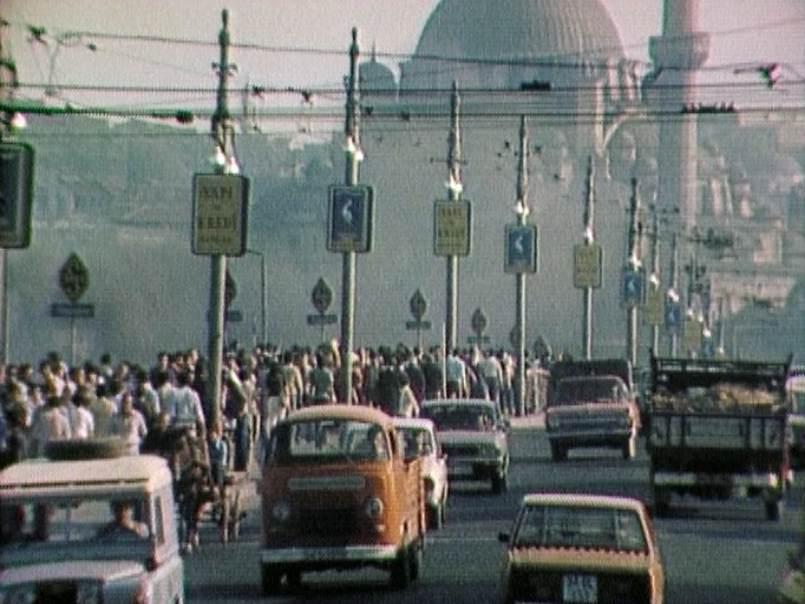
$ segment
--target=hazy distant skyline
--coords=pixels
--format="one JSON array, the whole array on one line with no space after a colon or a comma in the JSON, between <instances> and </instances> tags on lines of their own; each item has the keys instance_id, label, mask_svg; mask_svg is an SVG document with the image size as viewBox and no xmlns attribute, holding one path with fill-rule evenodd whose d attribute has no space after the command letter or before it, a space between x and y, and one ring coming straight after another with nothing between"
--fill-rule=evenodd
<instances>
[{"instance_id":1,"label":"hazy distant skyline","mask_svg":"<svg viewBox=\"0 0 805 604\"><path fill-rule=\"evenodd\" d=\"M210 64L218 58L217 40L223 7L229 11L232 43L297 50L293 52L231 50L231 59L240 68L232 81L233 88L250 84L278 88L339 87L348 68L348 50L352 26L358 28L362 57L369 57L373 48L396 57L381 59L395 70L400 59L413 53L427 18L440 0L398 0L380 3L375 0L232 0L228 2L197 0L4 0L0 13L10 24L8 49L18 66L20 80L24 83L91 86L159 86L185 88L215 86L216 78ZM710 58L701 77L730 78L733 64L777 62L786 64L786 78L805 73L805 3L800 0L699 0L699 29L712 35ZM662 33L662 0L601 0L613 17L628 57L647 63L649 37ZM171 40L209 41L209 45L130 42L87 36L54 44L55 37L74 31L131 36L156 36ZM81 104L112 105L124 103L119 93L62 91L61 98ZM147 95L133 102L172 105L194 99ZM46 28L49 45L28 41L26 25ZM296 102L294 98L272 97L263 100L267 105ZM20 95L35 98L43 95L27 89Z\"/></svg>"}]
</instances>

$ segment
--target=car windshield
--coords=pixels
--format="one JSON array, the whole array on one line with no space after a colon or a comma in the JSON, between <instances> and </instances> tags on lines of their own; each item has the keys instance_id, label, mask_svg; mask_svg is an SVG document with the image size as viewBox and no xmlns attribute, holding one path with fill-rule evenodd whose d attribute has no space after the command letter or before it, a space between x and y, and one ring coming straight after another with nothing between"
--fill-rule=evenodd
<instances>
[{"instance_id":1,"label":"car windshield","mask_svg":"<svg viewBox=\"0 0 805 604\"><path fill-rule=\"evenodd\" d=\"M515 547L560 547L602 549L631 552L646 552L647 543L639 516L634 510L603 507L560 505L528 505L522 511L513 543Z\"/></svg>"},{"instance_id":2,"label":"car windshield","mask_svg":"<svg viewBox=\"0 0 805 604\"><path fill-rule=\"evenodd\" d=\"M454 405L439 405L426 407L422 411L422 415L432 420L437 430L446 431L454 430L487 431L494 428L495 424L494 411L490 408L485 406L462 403L458 403Z\"/></svg>"},{"instance_id":3,"label":"car windshield","mask_svg":"<svg viewBox=\"0 0 805 604\"><path fill-rule=\"evenodd\" d=\"M386 460L390 459L389 444L384 428L380 425L362 421L335 419L328 418L308 421L296 421L278 426L270 443L267 458L268 462L329 458L338 459L365 459Z\"/></svg>"},{"instance_id":4,"label":"car windshield","mask_svg":"<svg viewBox=\"0 0 805 604\"><path fill-rule=\"evenodd\" d=\"M627 393L625 385L618 377L600 377L598 378L570 379L563 380L558 383L554 401L554 405L565 405L602 400L622 399L626 397Z\"/></svg>"},{"instance_id":5,"label":"car windshield","mask_svg":"<svg viewBox=\"0 0 805 604\"><path fill-rule=\"evenodd\" d=\"M141 499L125 499L94 498L42 503L29 502L0 504L0 541L3 547L38 544L44 546L76 542L109 543L125 541L130 543L148 542L151 533L146 502Z\"/></svg>"},{"instance_id":6,"label":"car windshield","mask_svg":"<svg viewBox=\"0 0 805 604\"><path fill-rule=\"evenodd\" d=\"M419 456L426 456L432 454L434 450L434 444L432 435L430 431L424 428L407 427L398 427L397 429L403 440L405 448L405 453L406 457Z\"/></svg>"}]
</instances>

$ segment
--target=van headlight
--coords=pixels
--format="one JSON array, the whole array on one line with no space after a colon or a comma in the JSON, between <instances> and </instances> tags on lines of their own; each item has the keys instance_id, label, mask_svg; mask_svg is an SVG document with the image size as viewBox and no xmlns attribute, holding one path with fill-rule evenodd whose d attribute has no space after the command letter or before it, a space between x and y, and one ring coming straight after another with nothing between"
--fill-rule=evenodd
<instances>
[{"instance_id":1,"label":"van headlight","mask_svg":"<svg viewBox=\"0 0 805 604\"><path fill-rule=\"evenodd\" d=\"M384 505L383 500L376 496L373 496L366 499L364 503L364 512L368 518L374 521L382 516L384 509Z\"/></svg>"},{"instance_id":2,"label":"van headlight","mask_svg":"<svg viewBox=\"0 0 805 604\"><path fill-rule=\"evenodd\" d=\"M291 512L291 507L289 502L285 500L278 500L274 502L272 509L272 515L275 520L281 523L286 522L290 518Z\"/></svg>"}]
</instances>

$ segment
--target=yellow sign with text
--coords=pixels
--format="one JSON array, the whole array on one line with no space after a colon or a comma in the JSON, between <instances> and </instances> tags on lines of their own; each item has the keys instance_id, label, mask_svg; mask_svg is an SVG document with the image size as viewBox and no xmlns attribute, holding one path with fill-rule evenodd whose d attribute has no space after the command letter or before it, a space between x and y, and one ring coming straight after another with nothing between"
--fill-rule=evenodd
<instances>
[{"instance_id":1,"label":"yellow sign with text","mask_svg":"<svg viewBox=\"0 0 805 604\"><path fill-rule=\"evenodd\" d=\"M439 200L435 202L434 215L434 254L438 256L466 256L470 253L471 237L471 206L469 201L463 200Z\"/></svg>"}]
</instances>

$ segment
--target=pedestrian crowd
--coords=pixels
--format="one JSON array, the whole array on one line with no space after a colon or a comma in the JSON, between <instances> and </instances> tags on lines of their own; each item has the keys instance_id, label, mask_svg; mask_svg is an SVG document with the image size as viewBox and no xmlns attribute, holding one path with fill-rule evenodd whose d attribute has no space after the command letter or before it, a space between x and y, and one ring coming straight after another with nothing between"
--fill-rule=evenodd
<instances>
[{"instance_id":1,"label":"pedestrian crowd","mask_svg":"<svg viewBox=\"0 0 805 604\"><path fill-rule=\"evenodd\" d=\"M226 465L244 471L266 441L274 425L288 413L306 406L339 402L377 407L394 416L416 417L423 399L454 397L488 398L497 401L502 414L515 414L514 380L516 359L505 350L455 349L443 358L439 346L425 351L399 344L395 347L361 348L344 363L334 342L315 347L296 346L283 350L269 344L248 350L235 345L226 349L222 371L222 390L216 404L209 393L209 363L196 349L158 353L152 366L147 367L103 355L99 361L70 366L54 351L34 366L25 363L0 366L0 468L27 457L43 456L47 443L53 440L120 437L130 453L146 452L165 453L170 433L180 428L207 445L204 455L218 481ZM346 395L340 392L342 371L351 370L352 391Z\"/></svg>"}]
</instances>

